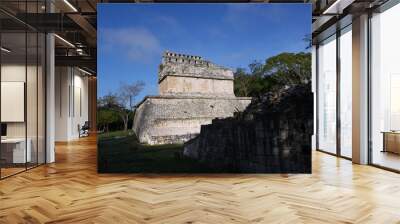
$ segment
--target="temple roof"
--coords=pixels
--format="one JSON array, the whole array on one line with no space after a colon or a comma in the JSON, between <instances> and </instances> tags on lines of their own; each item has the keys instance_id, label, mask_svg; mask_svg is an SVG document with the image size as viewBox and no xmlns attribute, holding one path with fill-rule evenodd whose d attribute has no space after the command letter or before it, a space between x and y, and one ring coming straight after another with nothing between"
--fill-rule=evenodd
<instances>
[{"instance_id":1,"label":"temple roof","mask_svg":"<svg viewBox=\"0 0 400 224\"><path fill-rule=\"evenodd\" d=\"M200 56L184 54L167 51L165 51L162 57L162 62L159 67L159 82L161 82L165 77L170 76L195 77L199 78L216 79L226 79L233 80L233 71L227 68L215 64L210 61L204 59Z\"/></svg>"}]
</instances>

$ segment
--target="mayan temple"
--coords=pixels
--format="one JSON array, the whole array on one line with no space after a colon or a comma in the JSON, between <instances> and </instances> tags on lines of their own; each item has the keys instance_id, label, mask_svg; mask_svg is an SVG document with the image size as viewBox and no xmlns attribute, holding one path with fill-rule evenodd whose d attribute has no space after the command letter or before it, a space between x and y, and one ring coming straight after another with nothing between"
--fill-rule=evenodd
<instances>
[{"instance_id":1,"label":"mayan temple","mask_svg":"<svg viewBox=\"0 0 400 224\"><path fill-rule=\"evenodd\" d=\"M159 95L155 96L146 96L137 106L134 121L134 129L141 143L152 144L159 144L182 143L187 141L199 134L201 125L211 123L212 119L217 118L223 118L233 116L233 112L243 111L252 99L248 97L238 97L234 96L233 83L234 78L232 70L222 67L202 58L203 57L167 52L163 53L158 75Z\"/></svg>"}]
</instances>

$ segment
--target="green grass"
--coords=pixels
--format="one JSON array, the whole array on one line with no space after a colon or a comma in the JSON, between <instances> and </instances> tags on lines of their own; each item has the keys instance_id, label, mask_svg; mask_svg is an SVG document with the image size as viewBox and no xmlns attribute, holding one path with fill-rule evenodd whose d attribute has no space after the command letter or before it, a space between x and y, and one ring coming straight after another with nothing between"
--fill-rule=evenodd
<instances>
[{"instance_id":1,"label":"green grass","mask_svg":"<svg viewBox=\"0 0 400 224\"><path fill-rule=\"evenodd\" d=\"M105 134L101 134L99 137L98 150L98 171L101 173L204 173L217 172L214 170L209 168L195 160L183 156L183 145L178 144L162 145L150 145L140 144L135 135L122 131L118 131Z\"/></svg>"},{"instance_id":2,"label":"green grass","mask_svg":"<svg viewBox=\"0 0 400 224\"><path fill-rule=\"evenodd\" d=\"M115 138L128 136L128 135L133 132L131 130L125 131L121 130L119 131L107 132L99 134L98 137L98 138L100 141L103 140L107 140Z\"/></svg>"}]
</instances>

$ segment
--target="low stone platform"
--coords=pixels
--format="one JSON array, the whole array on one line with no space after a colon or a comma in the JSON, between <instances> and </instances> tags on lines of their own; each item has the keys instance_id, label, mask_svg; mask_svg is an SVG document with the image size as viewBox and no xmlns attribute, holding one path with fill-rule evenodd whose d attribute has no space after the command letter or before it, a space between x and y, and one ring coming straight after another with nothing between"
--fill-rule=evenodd
<instances>
[{"instance_id":1,"label":"low stone platform","mask_svg":"<svg viewBox=\"0 0 400 224\"><path fill-rule=\"evenodd\" d=\"M200 131L201 125L210 124L214 118L224 118L233 116L234 112L243 111L252 99L248 97L227 97L225 98L177 96L147 96L139 105L135 114L134 125L134 129L138 136L140 142L150 144L164 144L183 143L197 136Z\"/></svg>"}]
</instances>

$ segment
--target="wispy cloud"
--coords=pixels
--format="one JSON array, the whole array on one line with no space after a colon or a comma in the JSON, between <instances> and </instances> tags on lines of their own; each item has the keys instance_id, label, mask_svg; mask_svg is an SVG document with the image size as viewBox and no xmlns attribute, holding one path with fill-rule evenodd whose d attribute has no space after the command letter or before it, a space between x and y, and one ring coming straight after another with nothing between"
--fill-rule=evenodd
<instances>
[{"instance_id":1,"label":"wispy cloud","mask_svg":"<svg viewBox=\"0 0 400 224\"><path fill-rule=\"evenodd\" d=\"M158 25L162 25L165 27L167 27L175 32L178 32L183 30L183 28L179 22L174 17L160 14L159 16L158 14L153 16L154 20L157 24Z\"/></svg>"},{"instance_id":2,"label":"wispy cloud","mask_svg":"<svg viewBox=\"0 0 400 224\"><path fill-rule=\"evenodd\" d=\"M284 7L281 7L277 5L271 6L273 7L268 7L268 10L264 7L255 6L254 4L227 4L227 8L226 12L224 16L224 21L231 25L235 27L246 26L251 21L251 17L259 17L261 21L266 19L271 22L279 22L287 13Z\"/></svg>"},{"instance_id":3,"label":"wispy cloud","mask_svg":"<svg viewBox=\"0 0 400 224\"><path fill-rule=\"evenodd\" d=\"M212 26L207 29L209 30L206 30L207 34L211 36L210 37L221 39L227 38L230 36L226 34L221 28L213 26Z\"/></svg>"},{"instance_id":4,"label":"wispy cloud","mask_svg":"<svg viewBox=\"0 0 400 224\"><path fill-rule=\"evenodd\" d=\"M159 55L162 50L160 42L154 34L147 29L143 28L108 28L101 30L103 38L104 44L104 50L109 51L112 49L118 49L118 52L122 52L124 54L130 59L136 62L147 63L151 62L154 57Z\"/></svg>"}]
</instances>

